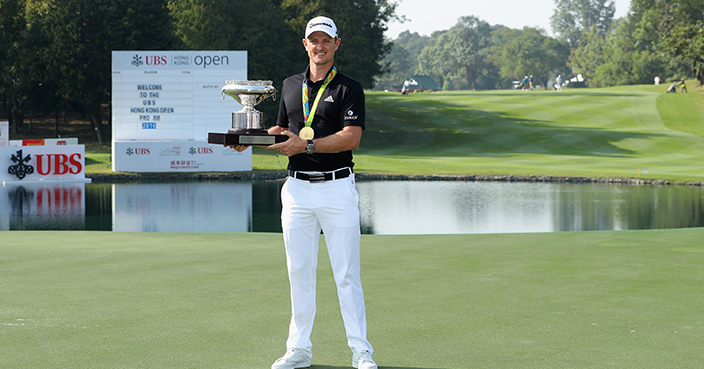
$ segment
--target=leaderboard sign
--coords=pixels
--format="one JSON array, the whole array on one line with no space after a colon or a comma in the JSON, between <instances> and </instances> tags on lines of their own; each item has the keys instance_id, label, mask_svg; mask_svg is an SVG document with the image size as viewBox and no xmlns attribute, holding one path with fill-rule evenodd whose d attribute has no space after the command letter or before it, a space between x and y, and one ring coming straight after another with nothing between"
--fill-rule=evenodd
<instances>
[{"instance_id":1,"label":"leaderboard sign","mask_svg":"<svg viewBox=\"0 0 704 369\"><path fill-rule=\"evenodd\" d=\"M252 169L251 149L241 153L228 148L207 143L208 132L224 132L231 127L231 113L242 108L233 98L222 99L221 90L228 80L247 80L247 51L113 51L112 56L112 171L141 172L247 171Z\"/></svg>"}]
</instances>

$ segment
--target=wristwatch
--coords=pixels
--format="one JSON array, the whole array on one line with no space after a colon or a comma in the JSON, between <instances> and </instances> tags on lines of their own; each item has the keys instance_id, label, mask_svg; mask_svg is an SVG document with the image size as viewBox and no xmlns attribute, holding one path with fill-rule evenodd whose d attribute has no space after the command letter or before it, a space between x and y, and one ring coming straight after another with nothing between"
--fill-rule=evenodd
<instances>
[{"instance_id":1,"label":"wristwatch","mask_svg":"<svg viewBox=\"0 0 704 369\"><path fill-rule=\"evenodd\" d=\"M305 153L307 154L311 154L313 153L315 148L313 142L313 140L307 140L308 143L305 149Z\"/></svg>"}]
</instances>

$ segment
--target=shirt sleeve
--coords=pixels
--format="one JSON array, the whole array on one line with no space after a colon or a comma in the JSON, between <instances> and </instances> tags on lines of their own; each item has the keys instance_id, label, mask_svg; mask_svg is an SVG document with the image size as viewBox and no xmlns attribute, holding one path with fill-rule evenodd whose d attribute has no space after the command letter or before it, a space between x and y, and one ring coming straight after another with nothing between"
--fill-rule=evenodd
<instances>
[{"instance_id":1,"label":"shirt sleeve","mask_svg":"<svg viewBox=\"0 0 704 369\"><path fill-rule=\"evenodd\" d=\"M349 86L346 92L343 101L343 105L340 114L341 114L340 119L343 127L348 126L359 126L365 129L365 98L363 89L360 83L356 81Z\"/></svg>"},{"instance_id":2,"label":"shirt sleeve","mask_svg":"<svg viewBox=\"0 0 704 369\"><path fill-rule=\"evenodd\" d=\"M282 91L278 113L276 125L284 128L288 128L289 126L289 122L288 113L286 109L286 105L284 96Z\"/></svg>"}]
</instances>

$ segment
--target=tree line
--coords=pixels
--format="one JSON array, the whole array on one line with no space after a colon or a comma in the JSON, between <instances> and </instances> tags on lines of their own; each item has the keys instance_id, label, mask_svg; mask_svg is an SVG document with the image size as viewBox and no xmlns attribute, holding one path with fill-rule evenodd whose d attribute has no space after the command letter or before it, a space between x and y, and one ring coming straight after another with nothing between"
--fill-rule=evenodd
<instances>
[{"instance_id":1,"label":"tree line","mask_svg":"<svg viewBox=\"0 0 704 369\"><path fill-rule=\"evenodd\" d=\"M630 11L626 17L614 20L615 8L612 0L555 0L555 7L550 24L555 37L548 36L545 30L527 27L520 30L490 24L474 16L462 16L450 30L437 31L427 37L406 31L400 34L383 60L387 73L377 79L376 89L385 90L412 75L430 75L448 90L510 88L513 81L532 75L537 83L545 87L558 75L568 78L580 73L588 87L603 87L621 85L652 83L657 75L664 82L694 77L704 86L704 0L632 0Z\"/></svg>"},{"instance_id":2,"label":"tree line","mask_svg":"<svg viewBox=\"0 0 704 369\"><path fill-rule=\"evenodd\" d=\"M395 18L395 3L384 0L120 0L0 0L0 94L4 111L15 134L23 131L25 116L31 114L54 116L58 132L60 112L71 111L86 115L102 144L108 141L109 131L104 121L109 119L109 109L103 109L110 103L111 81L111 50L248 50L248 78L271 80L280 87L284 78L303 71L307 65L307 57L301 42L307 21L317 15L326 15L335 20L344 45L336 55L336 64L340 70L356 78L367 88L373 87L375 77L383 73L381 59L391 45L383 36L389 21ZM270 118L275 116L276 107L267 105L261 108Z\"/></svg>"}]
</instances>

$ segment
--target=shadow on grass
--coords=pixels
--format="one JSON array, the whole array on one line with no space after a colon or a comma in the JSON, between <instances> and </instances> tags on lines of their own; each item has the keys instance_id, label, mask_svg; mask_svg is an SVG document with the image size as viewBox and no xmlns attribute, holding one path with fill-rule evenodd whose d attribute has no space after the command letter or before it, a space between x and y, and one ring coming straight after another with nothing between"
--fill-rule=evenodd
<instances>
[{"instance_id":1,"label":"shadow on grass","mask_svg":"<svg viewBox=\"0 0 704 369\"><path fill-rule=\"evenodd\" d=\"M103 162L96 160L95 160L87 156L85 158L85 165L99 164Z\"/></svg>"},{"instance_id":2,"label":"shadow on grass","mask_svg":"<svg viewBox=\"0 0 704 369\"><path fill-rule=\"evenodd\" d=\"M426 155L489 157L508 157L520 154L534 154L607 157L627 157L638 153L622 147L618 143L628 140L647 140L664 135L626 130L614 130L577 126L560 125L553 122L522 118L509 113L474 109L448 102L433 100L424 100L421 104L386 108L383 102L369 102L368 123L360 148L372 154L384 154L421 156Z\"/></svg>"}]
</instances>

